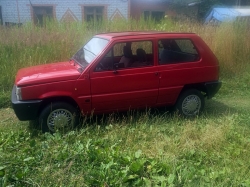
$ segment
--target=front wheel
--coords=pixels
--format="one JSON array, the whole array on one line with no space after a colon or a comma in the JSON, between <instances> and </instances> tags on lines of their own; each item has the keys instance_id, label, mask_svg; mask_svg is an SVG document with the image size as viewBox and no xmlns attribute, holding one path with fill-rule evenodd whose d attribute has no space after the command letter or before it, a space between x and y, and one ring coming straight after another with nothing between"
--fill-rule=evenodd
<instances>
[{"instance_id":1,"label":"front wheel","mask_svg":"<svg viewBox=\"0 0 250 187\"><path fill-rule=\"evenodd\" d=\"M41 125L43 133L44 132L51 132L53 133L57 131L61 131L66 132L72 129L77 125L78 125L80 117L78 109L67 103L61 102L55 102L57 103L52 103L45 107L41 113L39 117L39 124Z\"/></svg>"},{"instance_id":2,"label":"front wheel","mask_svg":"<svg viewBox=\"0 0 250 187\"><path fill-rule=\"evenodd\" d=\"M204 99L204 97L201 92L195 89L189 89L191 90L184 91L179 97L175 107L180 114L186 117L193 117L199 114L203 110L205 102Z\"/></svg>"}]
</instances>

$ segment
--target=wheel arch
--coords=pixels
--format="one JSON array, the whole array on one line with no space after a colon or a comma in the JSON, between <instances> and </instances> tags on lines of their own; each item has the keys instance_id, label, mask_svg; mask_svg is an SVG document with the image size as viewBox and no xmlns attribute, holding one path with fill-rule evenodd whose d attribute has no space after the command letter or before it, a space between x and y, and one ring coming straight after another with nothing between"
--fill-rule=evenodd
<instances>
[{"instance_id":1,"label":"wheel arch","mask_svg":"<svg viewBox=\"0 0 250 187\"><path fill-rule=\"evenodd\" d=\"M204 83L196 83L194 84L190 84L184 85L184 86L181 91L179 95L180 95L184 92L191 89L195 89L201 92L204 96L205 98L207 95L207 91L205 86Z\"/></svg>"},{"instance_id":2,"label":"wheel arch","mask_svg":"<svg viewBox=\"0 0 250 187\"><path fill-rule=\"evenodd\" d=\"M72 98L68 96L58 96L56 97L51 97L43 99L42 103L38 111L38 116L39 116L41 112L45 107L51 103L56 102L62 102L70 104L75 107L79 109L79 107L75 100Z\"/></svg>"}]
</instances>

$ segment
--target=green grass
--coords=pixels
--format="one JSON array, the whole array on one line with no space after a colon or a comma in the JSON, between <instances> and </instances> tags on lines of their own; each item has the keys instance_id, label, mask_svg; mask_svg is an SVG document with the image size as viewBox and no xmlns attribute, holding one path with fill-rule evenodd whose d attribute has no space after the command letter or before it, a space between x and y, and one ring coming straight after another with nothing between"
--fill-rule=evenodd
<instances>
[{"instance_id":1,"label":"green grass","mask_svg":"<svg viewBox=\"0 0 250 187\"><path fill-rule=\"evenodd\" d=\"M64 134L57 133L53 135L49 134L42 134L29 128L28 122L19 122L9 107L0 110L1 119L0 134L0 185L5 186L9 185L22 186L168 186L249 186L250 146L249 129L250 119L248 114L250 109L250 98L241 91L242 95L231 93L226 95L220 94L213 100L208 100L204 114L192 120L183 119L175 115L162 111L133 112L124 114L93 118L83 128ZM230 80L224 80L234 84Z\"/></svg>"},{"instance_id":2,"label":"green grass","mask_svg":"<svg viewBox=\"0 0 250 187\"><path fill-rule=\"evenodd\" d=\"M197 24L178 23L167 21L160 25L150 22L146 24L142 19L138 22L132 20L128 21L99 25L94 28L79 23L67 24L54 23L44 28L37 28L29 25L19 28L0 28L0 64L0 157L0 187L5 186L123 186L230 186L250 187L250 137L250 119L249 115L250 107L250 90L249 43L243 39L248 38L249 34L244 25L226 24L216 28ZM221 66L221 78L223 85L216 97L211 100L207 100L204 114L194 119L184 119L163 109L152 109L148 111L132 111L125 113L94 117L86 121L85 125L73 131L66 133L44 134L33 129L28 122L19 122L10 106L10 94L16 72L19 68L31 65L67 60L74 52L78 48L95 33L109 31L134 30L155 30L197 32L208 44L219 59Z\"/></svg>"}]
</instances>

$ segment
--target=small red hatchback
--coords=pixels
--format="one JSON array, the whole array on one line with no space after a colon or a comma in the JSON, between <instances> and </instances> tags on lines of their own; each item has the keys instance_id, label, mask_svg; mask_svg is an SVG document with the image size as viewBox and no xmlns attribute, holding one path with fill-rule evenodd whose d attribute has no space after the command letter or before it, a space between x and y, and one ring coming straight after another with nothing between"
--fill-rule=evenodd
<instances>
[{"instance_id":1,"label":"small red hatchback","mask_svg":"<svg viewBox=\"0 0 250 187\"><path fill-rule=\"evenodd\" d=\"M62 62L42 65L20 69L17 73L12 93L12 104L17 117L21 120L35 120L41 125L44 132L48 131L53 132L57 129L64 128L71 128L78 124L81 115L85 115L105 113L135 109L146 107L175 106L181 115L186 116L194 116L199 114L204 107L204 98L212 98L222 86L219 80L219 66L218 61L214 54L200 37L193 33L138 32L118 32L116 33L109 33L99 34L95 36L90 40L67 62Z\"/></svg>"}]
</instances>

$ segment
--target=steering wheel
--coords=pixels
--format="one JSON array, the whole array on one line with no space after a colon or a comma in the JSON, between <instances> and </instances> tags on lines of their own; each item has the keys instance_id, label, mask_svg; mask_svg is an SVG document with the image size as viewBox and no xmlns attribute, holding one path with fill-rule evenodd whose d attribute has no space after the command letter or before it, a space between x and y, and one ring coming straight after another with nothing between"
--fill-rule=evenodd
<instances>
[{"instance_id":1,"label":"steering wheel","mask_svg":"<svg viewBox=\"0 0 250 187\"><path fill-rule=\"evenodd\" d=\"M95 70L97 71L101 71L106 70L106 69L102 62L101 62L96 66Z\"/></svg>"}]
</instances>

